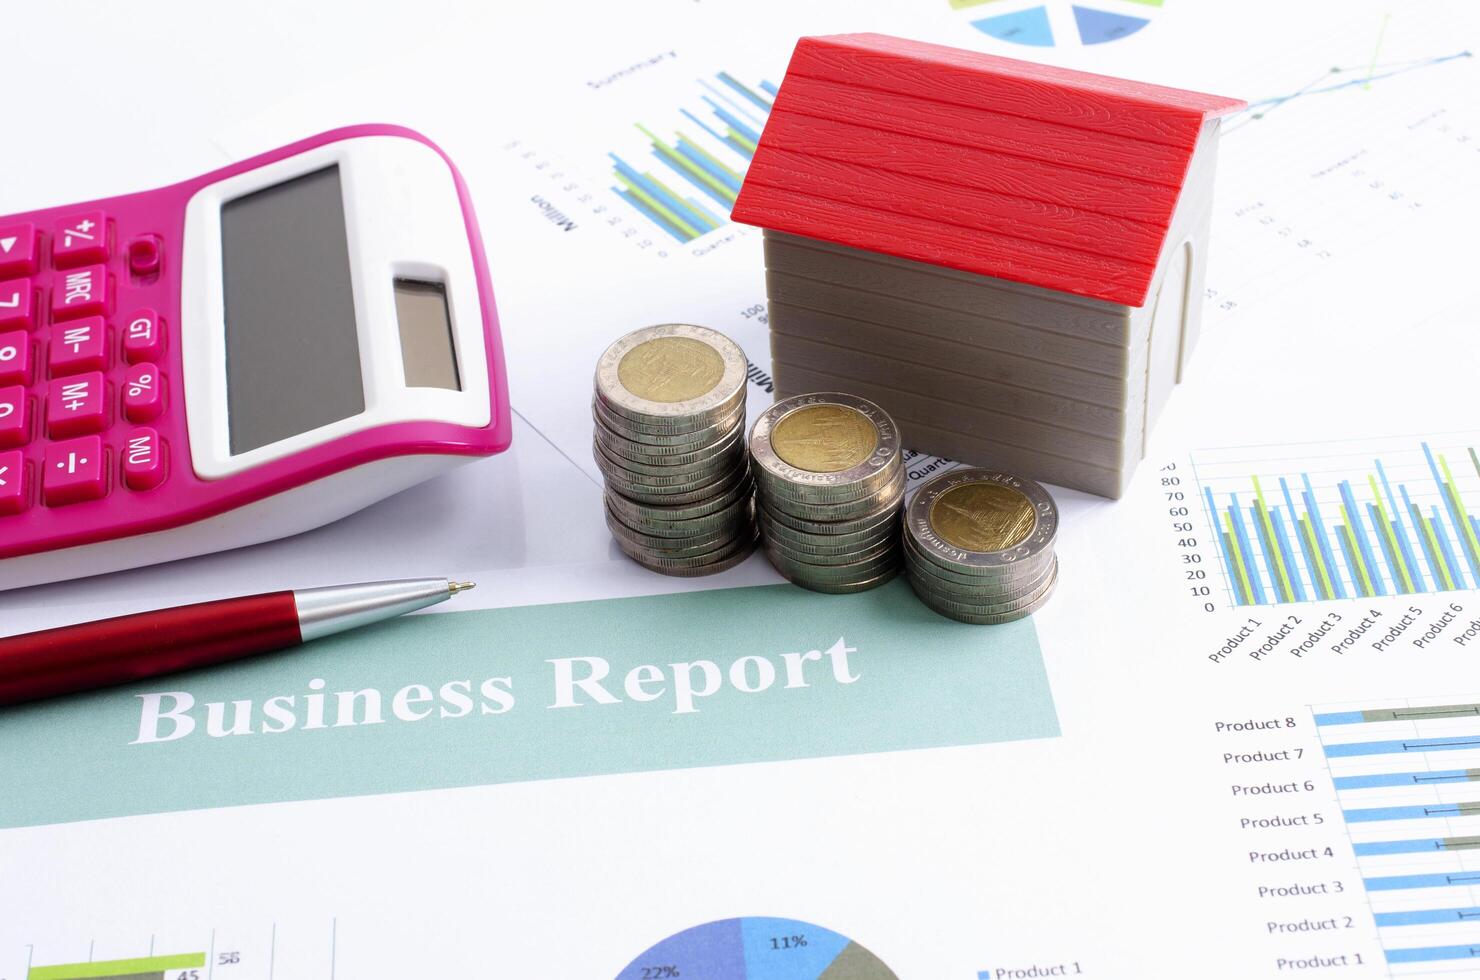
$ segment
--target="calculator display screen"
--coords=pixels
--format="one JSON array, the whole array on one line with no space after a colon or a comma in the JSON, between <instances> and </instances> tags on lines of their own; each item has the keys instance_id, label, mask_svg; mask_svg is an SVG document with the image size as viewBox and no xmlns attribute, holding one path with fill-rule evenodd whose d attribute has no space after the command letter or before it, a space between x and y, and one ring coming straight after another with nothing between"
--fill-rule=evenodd
<instances>
[{"instance_id":1,"label":"calculator display screen","mask_svg":"<svg viewBox=\"0 0 1480 980\"><path fill-rule=\"evenodd\" d=\"M223 206L221 216L230 451L235 456L361 413L365 402L339 167L332 166L232 200Z\"/></svg>"}]
</instances>

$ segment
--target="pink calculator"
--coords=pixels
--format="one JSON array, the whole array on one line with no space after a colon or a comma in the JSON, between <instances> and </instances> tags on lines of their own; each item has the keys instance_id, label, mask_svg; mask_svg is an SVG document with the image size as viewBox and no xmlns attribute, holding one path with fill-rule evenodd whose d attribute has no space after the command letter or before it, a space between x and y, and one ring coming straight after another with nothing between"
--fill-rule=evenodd
<instances>
[{"instance_id":1,"label":"pink calculator","mask_svg":"<svg viewBox=\"0 0 1480 980\"><path fill-rule=\"evenodd\" d=\"M156 190L0 218L0 590L69 579L223 550L291 535L333 521L471 459L500 452L510 444L511 422L498 322L480 233L466 187L451 161L430 140L403 128L375 125L328 132L185 182Z\"/></svg>"}]
</instances>

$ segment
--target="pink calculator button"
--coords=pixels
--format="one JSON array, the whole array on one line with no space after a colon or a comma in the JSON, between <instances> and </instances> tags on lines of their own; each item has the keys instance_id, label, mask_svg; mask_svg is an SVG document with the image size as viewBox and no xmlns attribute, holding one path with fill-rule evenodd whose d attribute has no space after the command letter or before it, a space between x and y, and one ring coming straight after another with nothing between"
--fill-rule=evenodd
<instances>
[{"instance_id":1,"label":"pink calculator button","mask_svg":"<svg viewBox=\"0 0 1480 980\"><path fill-rule=\"evenodd\" d=\"M51 380L48 390L47 411L48 434L53 440L102 431L106 424L106 385L103 375L97 371L87 374Z\"/></svg>"},{"instance_id":2,"label":"pink calculator button","mask_svg":"<svg viewBox=\"0 0 1480 980\"><path fill-rule=\"evenodd\" d=\"M29 403L26 388L18 386L0 388L0 448L11 449L25 444L29 437Z\"/></svg>"},{"instance_id":3,"label":"pink calculator button","mask_svg":"<svg viewBox=\"0 0 1480 980\"><path fill-rule=\"evenodd\" d=\"M106 366L107 348L107 331L102 317L89 317L54 327L50 344L49 363L53 377L101 370Z\"/></svg>"},{"instance_id":4,"label":"pink calculator button","mask_svg":"<svg viewBox=\"0 0 1480 980\"><path fill-rule=\"evenodd\" d=\"M54 320L59 321L106 313L108 280L106 267L97 264L56 273L53 281L52 294L52 313Z\"/></svg>"},{"instance_id":5,"label":"pink calculator button","mask_svg":"<svg viewBox=\"0 0 1480 980\"><path fill-rule=\"evenodd\" d=\"M108 257L107 236L107 215L101 211L91 211L84 213L74 214L60 220L54 225L52 251L54 264L59 268L67 268L106 261Z\"/></svg>"},{"instance_id":6,"label":"pink calculator button","mask_svg":"<svg viewBox=\"0 0 1480 980\"><path fill-rule=\"evenodd\" d=\"M45 455L42 478L43 498L46 505L52 507L101 498L107 494L106 461L101 439L95 435L49 444Z\"/></svg>"},{"instance_id":7,"label":"pink calculator button","mask_svg":"<svg viewBox=\"0 0 1480 980\"><path fill-rule=\"evenodd\" d=\"M126 419L138 423L153 421L161 414L164 404L163 388L159 370L156 365L144 363L132 366L127 372L123 392L123 406Z\"/></svg>"},{"instance_id":8,"label":"pink calculator button","mask_svg":"<svg viewBox=\"0 0 1480 980\"><path fill-rule=\"evenodd\" d=\"M34 289L29 279L17 279L0 282L0 330L13 329L31 330L35 327L34 308Z\"/></svg>"},{"instance_id":9,"label":"pink calculator button","mask_svg":"<svg viewBox=\"0 0 1480 980\"><path fill-rule=\"evenodd\" d=\"M133 275L142 277L151 276L159 272L162 264L162 247L160 239L154 235L142 235L130 240L127 249L128 268Z\"/></svg>"},{"instance_id":10,"label":"pink calculator button","mask_svg":"<svg viewBox=\"0 0 1480 980\"><path fill-rule=\"evenodd\" d=\"M0 452L0 515L13 515L25 509L27 502L25 491L25 462L21 452Z\"/></svg>"},{"instance_id":11,"label":"pink calculator button","mask_svg":"<svg viewBox=\"0 0 1480 980\"><path fill-rule=\"evenodd\" d=\"M123 347L126 360L131 364L159 360L163 345L159 317L155 310L146 308L134 311L128 318L123 327Z\"/></svg>"},{"instance_id":12,"label":"pink calculator button","mask_svg":"<svg viewBox=\"0 0 1480 980\"><path fill-rule=\"evenodd\" d=\"M29 334L18 331L12 332L0 332L0 385L26 384L30 382L31 339Z\"/></svg>"},{"instance_id":13,"label":"pink calculator button","mask_svg":"<svg viewBox=\"0 0 1480 980\"><path fill-rule=\"evenodd\" d=\"M157 431L151 428L142 428L129 431L121 455L121 465L125 484L133 491L147 491L161 485L165 476L165 464L161 440Z\"/></svg>"},{"instance_id":14,"label":"pink calculator button","mask_svg":"<svg viewBox=\"0 0 1480 980\"><path fill-rule=\"evenodd\" d=\"M31 223L0 227L0 279L6 279L34 274L38 268L38 237L35 225Z\"/></svg>"}]
</instances>

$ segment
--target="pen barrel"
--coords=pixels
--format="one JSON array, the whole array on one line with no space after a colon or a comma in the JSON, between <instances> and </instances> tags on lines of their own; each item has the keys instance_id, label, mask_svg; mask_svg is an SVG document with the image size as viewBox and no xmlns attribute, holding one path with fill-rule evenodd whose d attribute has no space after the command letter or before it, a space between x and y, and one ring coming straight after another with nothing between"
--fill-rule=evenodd
<instances>
[{"instance_id":1,"label":"pen barrel","mask_svg":"<svg viewBox=\"0 0 1480 980\"><path fill-rule=\"evenodd\" d=\"M160 674L200 667L295 645L302 641L293 591L216 601L116 618L0 639L0 706L91 688L124 683Z\"/></svg>"}]
</instances>

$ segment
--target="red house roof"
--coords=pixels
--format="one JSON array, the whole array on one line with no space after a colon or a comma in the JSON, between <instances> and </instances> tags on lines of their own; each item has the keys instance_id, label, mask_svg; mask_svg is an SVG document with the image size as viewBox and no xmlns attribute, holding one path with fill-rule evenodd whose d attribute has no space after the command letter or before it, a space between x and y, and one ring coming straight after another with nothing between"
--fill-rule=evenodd
<instances>
[{"instance_id":1,"label":"red house roof","mask_svg":"<svg viewBox=\"0 0 1480 980\"><path fill-rule=\"evenodd\" d=\"M731 216L739 222L1130 306L1144 305L1188 167L1205 119L1243 107L1240 101L873 34L802 38L797 45Z\"/></svg>"}]
</instances>

